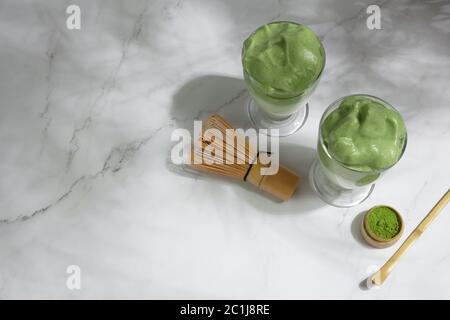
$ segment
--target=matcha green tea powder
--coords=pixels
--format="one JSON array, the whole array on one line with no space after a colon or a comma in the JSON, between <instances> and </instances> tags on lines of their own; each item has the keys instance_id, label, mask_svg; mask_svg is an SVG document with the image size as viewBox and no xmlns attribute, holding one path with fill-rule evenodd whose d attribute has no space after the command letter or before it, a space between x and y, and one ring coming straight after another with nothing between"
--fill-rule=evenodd
<instances>
[{"instance_id":1,"label":"matcha green tea powder","mask_svg":"<svg viewBox=\"0 0 450 320\"><path fill-rule=\"evenodd\" d=\"M400 230L400 222L396 212L388 207L381 206L373 209L368 213L367 220L368 226L373 233L377 236L382 239L387 240L391 239L397 235Z\"/></svg>"}]
</instances>

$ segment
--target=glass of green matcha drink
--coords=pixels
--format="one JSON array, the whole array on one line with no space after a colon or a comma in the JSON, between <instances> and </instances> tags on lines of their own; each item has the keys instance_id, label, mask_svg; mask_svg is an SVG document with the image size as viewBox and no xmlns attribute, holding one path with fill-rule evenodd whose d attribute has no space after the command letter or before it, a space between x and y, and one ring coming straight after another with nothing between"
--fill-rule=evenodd
<instances>
[{"instance_id":1,"label":"glass of green matcha drink","mask_svg":"<svg viewBox=\"0 0 450 320\"><path fill-rule=\"evenodd\" d=\"M308 113L308 101L318 83L325 65L325 53L322 43L311 29L298 23L281 21L270 23L260 27L249 36L244 42L242 53L242 59L244 78L248 89L252 98L248 105L249 116L254 126L262 129L278 129L278 136L286 136L294 133L305 123ZM274 134L268 130L268 134Z\"/></svg>"},{"instance_id":2,"label":"glass of green matcha drink","mask_svg":"<svg viewBox=\"0 0 450 320\"><path fill-rule=\"evenodd\" d=\"M402 117L398 111L387 102L373 96L362 94L345 96L331 104L324 113L320 122L318 142L318 159L314 163L310 172L310 181L314 188L322 199L329 204L340 207L350 207L358 204L366 200L373 190L375 181L385 172L396 164L402 156L405 150L407 142L407 131Z\"/></svg>"}]
</instances>

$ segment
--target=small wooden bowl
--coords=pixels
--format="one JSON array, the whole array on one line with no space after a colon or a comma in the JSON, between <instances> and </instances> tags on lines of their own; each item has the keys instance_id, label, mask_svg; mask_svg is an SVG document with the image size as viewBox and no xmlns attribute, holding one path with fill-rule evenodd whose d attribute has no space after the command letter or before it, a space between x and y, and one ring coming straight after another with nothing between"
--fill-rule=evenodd
<instances>
[{"instance_id":1,"label":"small wooden bowl","mask_svg":"<svg viewBox=\"0 0 450 320\"><path fill-rule=\"evenodd\" d=\"M369 210L365 214L361 224L361 232L363 237L368 244L376 248L386 248L391 246L397 242L400 238L403 232L404 228L404 222L399 212L393 208L389 206L383 205L379 205L373 207ZM400 225L400 229L398 233L391 239L386 240L378 237L368 228L367 223L367 218L369 213L373 210L379 207L386 207L390 209L395 212L399 221Z\"/></svg>"}]
</instances>

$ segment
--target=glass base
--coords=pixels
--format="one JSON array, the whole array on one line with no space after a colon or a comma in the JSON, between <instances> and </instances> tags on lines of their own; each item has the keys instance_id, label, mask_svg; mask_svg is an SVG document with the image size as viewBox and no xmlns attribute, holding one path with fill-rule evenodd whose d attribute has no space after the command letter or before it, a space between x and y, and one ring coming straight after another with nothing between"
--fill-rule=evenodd
<instances>
[{"instance_id":1,"label":"glass base","mask_svg":"<svg viewBox=\"0 0 450 320\"><path fill-rule=\"evenodd\" d=\"M371 194L375 186L375 184L365 186L353 189L345 189L336 185L336 184L332 182L326 177L321 169L320 161L316 159L310 169L309 176L310 183L321 199L331 205L338 207L351 207L359 204L365 201Z\"/></svg>"},{"instance_id":2,"label":"glass base","mask_svg":"<svg viewBox=\"0 0 450 320\"><path fill-rule=\"evenodd\" d=\"M291 135L298 131L305 123L308 116L309 107L307 103L296 112L290 116L286 118L281 120L277 120L270 117L263 111L256 104L253 99L250 99L248 106L248 111L249 117L252 123L256 128L261 129L267 129L267 135L272 136L277 136L282 137ZM269 129L278 129L278 134L271 133Z\"/></svg>"}]
</instances>

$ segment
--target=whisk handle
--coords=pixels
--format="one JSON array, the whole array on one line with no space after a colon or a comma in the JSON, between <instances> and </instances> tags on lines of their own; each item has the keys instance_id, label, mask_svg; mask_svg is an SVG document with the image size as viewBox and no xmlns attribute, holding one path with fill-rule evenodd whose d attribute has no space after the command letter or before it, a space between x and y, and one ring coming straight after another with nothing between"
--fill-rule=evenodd
<instances>
[{"instance_id":1,"label":"whisk handle","mask_svg":"<svg viewBox=\"0 0 450 320\"><path fill-rule=\"evenodd\" d=\"M295 191L298 185L299 181L299 176L289 169L285 167L281 166L276 174L272 175L262 175L261 170L264 166L258 161L252 165L247 175L245 180L256 187L272 195L278 199L282 201L286 201L290 199Z\"/></svg>"}]
</instances>

